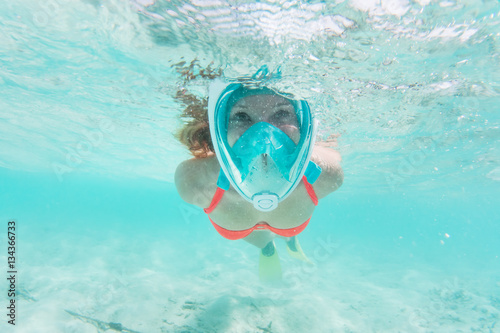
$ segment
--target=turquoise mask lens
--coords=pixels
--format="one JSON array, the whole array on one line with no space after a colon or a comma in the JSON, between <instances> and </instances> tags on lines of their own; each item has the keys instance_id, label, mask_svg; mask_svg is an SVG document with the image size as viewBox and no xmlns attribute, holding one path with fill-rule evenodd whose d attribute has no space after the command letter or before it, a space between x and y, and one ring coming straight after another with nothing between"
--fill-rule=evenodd
<instances>
[{"instance_id":1,"label":"turquoise mask lens","mask_svg":"<svg viewBox=\"0 0 500 333\"><path fill-rule=\"evenodd\" d=\"M297 147L293 141L289 137L286 133L274 126L266 122L258 122L250 127L236 142L232 148L233 153L237 156L236 162L243 181L245 180L249 173L251 165L255 168L256 160L262 156L271 158L274 163L281 174L286 180L290 181L290 169L293 164L293 154Z\"/></svg>"}]
</instances>

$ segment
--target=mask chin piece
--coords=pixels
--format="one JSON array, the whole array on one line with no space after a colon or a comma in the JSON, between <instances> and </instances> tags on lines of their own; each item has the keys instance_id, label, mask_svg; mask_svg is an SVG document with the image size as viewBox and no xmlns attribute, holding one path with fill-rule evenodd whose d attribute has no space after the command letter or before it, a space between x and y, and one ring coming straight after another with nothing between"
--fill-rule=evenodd
<instances>
[{"instance_id":1,"label":"mask chin piece","mask_svg":"<svg viewBox=\"0 0 500 333\"><path fill-rule=\"evenodd\" d=\"M267 192L261 192L261 193L254 195L252 199L253 201L254 208L255 208L260 211L267 212L274 210L278 205L278 196L275 194Z\"/></svg>"}]
</instances>

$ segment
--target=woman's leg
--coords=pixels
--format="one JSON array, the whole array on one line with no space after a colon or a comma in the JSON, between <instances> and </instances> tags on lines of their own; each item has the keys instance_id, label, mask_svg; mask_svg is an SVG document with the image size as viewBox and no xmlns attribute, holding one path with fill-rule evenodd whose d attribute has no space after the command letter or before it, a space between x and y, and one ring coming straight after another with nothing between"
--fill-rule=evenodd
<instances>
[{"instance_id":1,"label":"woman's leg","mask_svg":"<svg viewBox=\"0 0 500 333\"><path fill-rule=\"evenodd\" d=\"M280 260L273 241L276 236L275 234L268 230L256 230L243 239L251 244L252 244L261 249L259 260L259 277L262 282L279 282L282 278L282 274Z\"/></svg>"}]
</instances>

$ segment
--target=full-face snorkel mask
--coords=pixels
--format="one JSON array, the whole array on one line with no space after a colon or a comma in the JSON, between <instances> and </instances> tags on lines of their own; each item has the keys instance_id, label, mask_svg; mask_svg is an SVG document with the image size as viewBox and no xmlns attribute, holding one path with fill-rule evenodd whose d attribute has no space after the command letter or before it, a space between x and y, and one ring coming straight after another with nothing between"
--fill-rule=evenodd
<instances>
[{"instance_id":1,"label":"full-face snorkel mask","mask_svg":"<svg viewBox=\"0 0 500 333\"><path fill-rule=\"evenodd\" d=\"M279 202L285 199L295 188L300 182L307 168L314 145L317 125L310 110L308 103L303 100L295 100L266 88L249 88L240 83L226 83L220 80L215 80L211 85L209 89L208 111L211 136L216 155L222 170L221 177L226 177L229 182L243 198L252 203L256 209L263 211L270 211L276 208ZM254 124L243 133L231 148L227 136L231 107L240 99L248 96L263 94L278 95L288 100L294 107L299 126L300 138L297 144L283 131L269 123L261 121Z\"/></svg>"}]
</instances>

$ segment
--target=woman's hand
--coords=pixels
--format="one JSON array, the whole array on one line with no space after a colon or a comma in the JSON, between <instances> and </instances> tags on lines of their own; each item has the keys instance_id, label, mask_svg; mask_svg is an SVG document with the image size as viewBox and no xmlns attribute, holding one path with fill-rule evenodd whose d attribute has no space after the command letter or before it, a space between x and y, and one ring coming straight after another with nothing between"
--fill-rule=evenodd
<instances>
[{"instance_id":1,"label":"woman's hand","mask_svg":"<svg viewBox=\"0 0 500 333\"><path fill-rule=\"evenodd\" d=\"M338 146L337 138L341 135L339 134L331 134L326 140L322 141L316 141L316 142L315 146L319 146L323 147L334 148Z\"/></svg>"}]
</instances>

